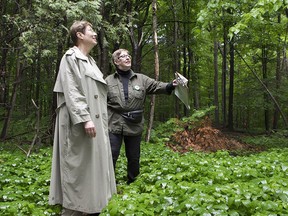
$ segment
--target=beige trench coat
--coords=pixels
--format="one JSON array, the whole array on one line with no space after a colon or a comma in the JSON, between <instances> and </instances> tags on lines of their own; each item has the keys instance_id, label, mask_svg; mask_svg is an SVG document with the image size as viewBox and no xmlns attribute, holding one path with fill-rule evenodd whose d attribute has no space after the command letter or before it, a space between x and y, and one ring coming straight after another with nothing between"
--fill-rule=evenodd
<instances>
[{"instance_id":1,"label":"beige trench coat","mask_svg":"<svg viewBox=\"0 0 288 216\"><path fill-rule=\"evenodd\" d=\"M109 200L116 191L115 177L113 167L111 151L108 135L107 96L107 86L102 74L93 59L82 54L77 47L73 47L66 52L61 61L59 72L53 91L57 93L57 115L56 119L53 152L50 190L49 199L50 204L60 204L64 207L69 209L87 213L93 213L100 212L107 205ZM85 134L83 122L92 120L96 128L96 137L90 138Z\"/></svg>"}]
</instances>

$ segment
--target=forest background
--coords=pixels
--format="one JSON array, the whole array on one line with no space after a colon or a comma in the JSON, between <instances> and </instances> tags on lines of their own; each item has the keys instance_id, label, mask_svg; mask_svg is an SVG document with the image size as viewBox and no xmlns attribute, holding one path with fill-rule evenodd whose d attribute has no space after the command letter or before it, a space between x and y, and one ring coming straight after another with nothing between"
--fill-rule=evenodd
<instances>
[{"instance_id":1,"label":"forest background","mask_svg":"<svg viewBox=\"0 0 288 216\"><path fill-rule=\"evenodd\" d=\"M0 32L0 207L1 215L57 215L61 208L48 206L48 198L50 178L52 143L56 103L53 92L53 88L61 57L71 45L68 36L69 27L74 20L84 19L91 22L98 34L98 45L93 49L91 54L105 76L114 72L110 56L117 48L127 48L131 53L133 70L166 82L171 81L176 71L188 78L190 111L174 96L147 97L145 116L150 127L150 122L154 123L156 133L152 133L151 143L146 142L141 151L141 178L128 187L124 183L126 167L125 156L121 157L116 175L119 182L117 193L103 212L103 215L256 215L287 215L288 207L287 175L288 167L287 163L288 65L287 58L288 0L112 0L98 1L80 0L0 0L1 25ZM255 154L246 154L243 150L235 152L218 151L210 154L191 152L180 154L173 152L166 145L168 140L171 147L177 148L171 141L185 142L186 150L190 150L190 136L195 130L194 120L208 113L214 127L251 133L273 133L277 137L259 136L246 137L243 142L267 147L267 151L260 151ZM210 128L203 130L199 131L210 132L218 137L204 135L204 144L224 144L225 139L220 139L218 130ZM36 144L38 154L30 154ZM42 148L43 144L50 147Z\"/></svg>"},{"instance_id":2,"label":"forest background","mask_svg":"<svg viewBox=\"0 0 288 216\"><path fill-rule=\"evenodd\" d=\"M211 118L215 127L248 131L269 132L287 128L288 100L287 76L288 78L287 45L288 18L287 0L224 0L173 0L169 1L129 0L82 1L54 0L1 0L0 57L0 96L1 140L16 138L21 142L30 141L51 143L55 113L55 99L53 93L53 87L62 55L71 45L68 36L68 30L73 21L83 19L90 21L98 34L98 44L91 54L97 62L99 67L105 76L114 72L110 53L119 48L126 48L132 53L132 70L167 82L172 80L176 71L188 78L191 111L187 109L176 97L156 97L155 106L154 121L159 122L175 117L189 116L196 110L214 106L215 110ZM149 119L150 101L147 99L145 116ZM159 75L155 66L159 57ZM155 44L155 31L157 35L158 44ZM152 2L157 4L152 7Z\"/></svg>"}]
</instances>

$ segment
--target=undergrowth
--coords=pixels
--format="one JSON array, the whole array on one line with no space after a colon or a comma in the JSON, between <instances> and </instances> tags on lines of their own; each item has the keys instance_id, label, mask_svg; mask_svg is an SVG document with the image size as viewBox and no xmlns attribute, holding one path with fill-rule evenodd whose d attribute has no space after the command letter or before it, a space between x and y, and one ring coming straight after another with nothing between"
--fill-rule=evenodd
<instances>
[{"instance_id":1,"label":"undergrowth","mask_svg":"<svg viewBox=\"0 0 288 216\"><path fill-rule=\"evenodd\" d=\"M195 116L181 121L174 119L160 125L154 130L151 143L142 143L140 175L134 183L126 186L126 159L122 148L116 170L117 192L112 198L106 208L102 211L101 215L114 216L145 215L184 215L236 215L288 215L288 149L287 138L279 133L269 136L265 135L259 136L240 136L245 142L255 145L268 147L266 151L247 155L235 156L231 155L226 151L220 151L213 153L201 153L189 152L181 154L172 151L164 145L165 141L169 140L172 133L198 118ZM52 147L43 147L28 157L14 143L0 143L0 216L24 216L58 215L60 211L60 206L48 206Z\"/></svg>"}]
</instances>

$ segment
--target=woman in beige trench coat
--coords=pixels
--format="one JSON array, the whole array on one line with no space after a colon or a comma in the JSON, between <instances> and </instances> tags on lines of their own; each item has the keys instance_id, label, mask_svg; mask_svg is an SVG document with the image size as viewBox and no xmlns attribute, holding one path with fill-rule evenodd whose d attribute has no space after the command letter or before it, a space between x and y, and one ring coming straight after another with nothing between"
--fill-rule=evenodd
<instances>
[{"instance_id":1,"label":"woman in beige trench coat","mask_svg":"<svg viewBox=\"0 0 288 216\"><path fill-rule=\"evenodd\" d=\"M107 205L109 200L116 191L116 185L111 152L108 135L107 102L107 86L102 74L93 59L89 54L90 50L97 44L96 38L96 34L93 30L91 24L85 21L76 21L71 27L70 32L72 41L74 42L75 46L67 51L62 58L58 75L53 91L57 93L57 114L55 128L50 189L49 200L50 205L61 204L63 208L62 215L76 215L91 214L97 215Z\"/></svg>"}]
</instances>

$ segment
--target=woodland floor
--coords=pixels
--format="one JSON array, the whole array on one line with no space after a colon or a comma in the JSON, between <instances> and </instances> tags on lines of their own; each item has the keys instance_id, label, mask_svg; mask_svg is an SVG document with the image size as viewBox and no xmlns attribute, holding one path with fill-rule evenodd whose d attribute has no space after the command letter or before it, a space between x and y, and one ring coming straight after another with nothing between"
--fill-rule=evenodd
<instances>
[{"instance_id":1,"label":"woodland floor","mask_svg":"<svg viewBox=\"0 0 288 216\"><path fill-rule=\"evenodd\" d=\"M256 152L263 151L263 148L254 146L240 141L242 139L238 139L242 136L240 133L232 133L222 132L222 131L212 127L209 122L205 121L200 125L191 129L187 125L183 131L179 131L173 134L169 142L166 143L166 145L176 152L184 153L189 151L202 152L215 152L219 150L224 150L228 151L232 154L237 154L237 152Z\"/></svg>"}]
</instances>

